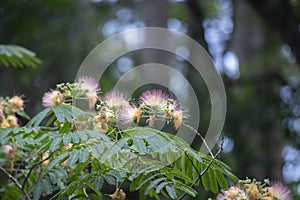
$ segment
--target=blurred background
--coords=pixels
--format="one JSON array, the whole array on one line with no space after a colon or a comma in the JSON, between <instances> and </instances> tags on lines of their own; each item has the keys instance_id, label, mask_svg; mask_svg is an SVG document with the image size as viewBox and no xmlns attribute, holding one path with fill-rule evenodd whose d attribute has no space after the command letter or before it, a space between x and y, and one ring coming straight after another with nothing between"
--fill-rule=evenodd
<instances>
[{"instance_id":1,"label":"blurred background","mask_svg":"<svg viewBox=\"0 0 300 200\"><path fill-rule=\"evenodd\" d=\"M300 64L300 0L150 0L73 0L0 0L0 44L18 44L36 52L42 63L37 68L8 68L0 64L0 96L23 95L26 102L26 111L32 116L42 109L41 100L43 93L61 82L74 81L79 66L90 51L103 40L113 34L133 28L150 26L165 27L188 35L200 43L210 54L225 83L227 98L227 115L224 130L225 137L224 148L221 159L229 165L237 176L242 179L248 177L260 180L267 178L284 181L290 187L296 199L300 199ZM200 132L206 131L210 117L210 103L207 89L200 75L195 73L195 69L181 58L153 50L151 58L141 58L143 52L131 52L117 59L106 71L100 82L103 92L109 91L117 80L126 72L139 64L147 62L156 62L163 63L165 58L171 57L173 61L168 64L181 72L190 82L199 97L201 114ZM201 199L214 196L200 188ZM178 87L184 90L185 85Z\"/></svg>"}]
</instances>

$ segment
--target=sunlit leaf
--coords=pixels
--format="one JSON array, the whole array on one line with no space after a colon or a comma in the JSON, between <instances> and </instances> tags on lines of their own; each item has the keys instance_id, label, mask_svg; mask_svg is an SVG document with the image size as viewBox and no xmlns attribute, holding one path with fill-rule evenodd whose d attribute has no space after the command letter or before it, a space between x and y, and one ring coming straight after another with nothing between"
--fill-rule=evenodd
<instances>
[{"instance_id":1,"label":"sunlit leaf","mask_svg":"<svg viewBox=\"0 0 300 200\"><path fill-rule=\"evenodd\" d=\"M170 197L171 198L173 199L177 198L177 195L175 190L173 186L166 185L166 190L168 194Z\"/></svg>"}]
</instances>

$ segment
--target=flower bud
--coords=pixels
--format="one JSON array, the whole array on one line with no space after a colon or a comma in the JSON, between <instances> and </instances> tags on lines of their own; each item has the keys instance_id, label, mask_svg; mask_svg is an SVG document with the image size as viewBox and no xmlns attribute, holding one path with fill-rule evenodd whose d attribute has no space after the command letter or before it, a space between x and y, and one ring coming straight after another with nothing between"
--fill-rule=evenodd
<instances>
[{"instance_id":1,"label":"flower bud","mask_svg":"<svg viewBox=\"0 0 300 200\"><path fill-rule=\"evenodd\" d=\"M15 96L8 100L8 101L13 107L13 111L16 112L17 110L21 111L23 110L24 102L21 97L17 96Z\"/></svg>"},{"instance_id":2,"label":"flower bud","mask_svg":"<svg viewBox=\"0 0 300 200\"><path fill-rule=\"evenodd\" d=\"M10 125L10 126L14 127L19 126L17 117L13 115L9 115L7 118L7 120Z\"/></svg>"},{"instance_id":3,"label":"flower bud","mask_svg":"<svg viewBox=\"0 0 300 200\"><path fill-rule=\"evenodd\" d=\"M4 118L3 118L1 123L0 124L0 128L9 128L11 126L8 121Z\"/></svg>"},{"instance_id":4,"label":"flower bud","mask_svg":"<svg viewBox=\"0 0 300 200\"><path fill-rule=\"evenodd\" d=\"M126 198L126 193L121 189L117 189L114 193L109 196L113 199L111 200L125 200Z\"/></svg>"},{"instance_id":5,"label":"flower bud","mask_svg":"<svg viewBox=\"0 0 300 200\"><path fill-rule=\"evenodd\" d=\"M261 195L258 189L257 185L252 183L253 184L250 184L246 190L246 192L250 199L260 199L261 197Z\"/></svg>"}]
</instances>

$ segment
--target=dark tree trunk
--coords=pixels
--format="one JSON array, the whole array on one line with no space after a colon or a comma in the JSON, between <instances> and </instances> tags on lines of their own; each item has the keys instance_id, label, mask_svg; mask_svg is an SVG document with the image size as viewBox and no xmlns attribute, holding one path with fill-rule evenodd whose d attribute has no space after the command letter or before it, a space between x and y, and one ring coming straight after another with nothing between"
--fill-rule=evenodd
<instances>
[{"instance_id":1,"label":"dark tree trunk","mask_svg":"<svg viewBox=\"0 0 300 200\"><path fill-rule=\"evenodd\" d=\"M272 29L278 33L283 42L287 43L291 48L296 58L298 65L300 62L300 32L299 28L300 20L296 16L293 11L292 7L289 2L291 1L283 0L247 0L259 14L263 17L265 21Z\"/></svg>"}]
</instances>

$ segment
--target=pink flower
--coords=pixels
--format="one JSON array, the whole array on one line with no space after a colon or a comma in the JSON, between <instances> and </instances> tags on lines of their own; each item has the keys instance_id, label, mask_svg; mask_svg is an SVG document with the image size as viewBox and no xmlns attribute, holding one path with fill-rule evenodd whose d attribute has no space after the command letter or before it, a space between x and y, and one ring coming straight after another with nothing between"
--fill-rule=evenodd
<instances>
[{"instance_id":1,"label":"pink flower","mask_svg":"<svg viewBox=\"0 0 300 200\"><path fill-rule=\"evenodd\" d=\"M279 182L274 182L276 183L272 183L271 186L266 188L269 196L273 197L273 199L286 200L292 200L292 197L291 192L286 186Z\"/></svg>"},{"instance_id":2,"label":"pink flower","mask_svg":"<svg viewBox=\"0 0 300 200\"><path fill-rule=\"evenodd\" d=\"M101 89L100 89L99 85L96 80L91 77L85 76L81 77L79 77L77 82L79 83L79 89L87 93L85 93L85 94L89 102L89 108L92 109L95 105L97 101L97 96Z\"/></svg>"},{"instance_id":3,"label":"pink flower","mask_svg":"<svg viewBox=\"0 0 300 200\"><path fill-rule=\"evenodd\" d=\"M8 115L7 118L7 120L10 125L10 126L14 127L19 126L17 117L14 115Z\"/></svg>"},{"instance_id":4,"label":"pink flower","mask_svg":"<svg viewBox=\"0 0 300 200\"><path fill-rule=\"evenodd\" d=\"M124 107L121 111L118 117L118 121L123 124L128 124L134 122L136 120L138 123L142 112L141 108L138 108L134 105L127 105L129 106Z\"/></svg>"},{"instance_id":5,"label":"pink flower","mask_svg":"<svg viewBox=\"0 0 300 200\"><path fill-rule=\"evenodd\" d=\"M124 99L123 94L116 92L112 91L114 92L109 92L104 95L103 99L104 105L105 105L109 108L115 111L119 111L118 112L123 108L127 106L129 106L129 102Z\"/></svg>"},{"instance_id":6,"label":"pink flower","mask_svg":"<svg viewBox=\"0 0 300 200\"><path fill-rule=\"evenodd\" d=\"M143 92L140 98L141 103L146 105L153 109L157 110L161 110L162 109L167 105L167 101L168 97L163 91L159 90L150 90Z\"/></svg>"},{"instance_id":7,"label":"pink flower","mask_svg":"<svg viewBox=\"0 0 300 200\"><path fill-rule=\"evenodd\" d=\"M231 186L230 188L217 196L217 200L231 200L246 199L246 195L245 192L238 187L236 186Z\"/></svg>"},{"instance_id":8,"label":"pink flower","mask_svg":"<svg viewBox=\"0 0 300 200\"><path fill-rule=\"evenodd\" d=\"M64 96L60 91L56 90L51 90L53 91L47 92L45 93L42 99L42 105L47 108L47 107L51 107L62 103L64 102Z\"/></svg>"}]
</instances>

